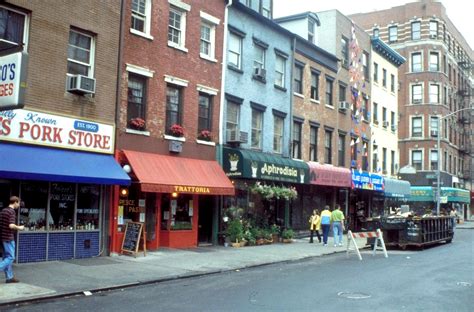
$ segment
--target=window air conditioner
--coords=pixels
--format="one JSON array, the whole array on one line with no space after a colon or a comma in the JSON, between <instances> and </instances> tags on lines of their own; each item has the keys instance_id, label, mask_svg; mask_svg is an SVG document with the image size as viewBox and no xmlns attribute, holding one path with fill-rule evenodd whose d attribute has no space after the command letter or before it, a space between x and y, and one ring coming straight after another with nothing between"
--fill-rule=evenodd
<instances>
[{"instance_id":1,"label":"window air conditioner","mask_svg":"<svg viewBox=\"0 0 474 312\"><path fill-rule=\"evenodd\" d=\"M345 101L340 101L339 104L339 110L344 111L349 110L350 108L349 103Z\"/></svg>"},{"instance_id":2,"label":"window air conditioner","mask_svg":"<svg viewBox=\"0 0 474 312\"><path fill-rule=\"evenodd\" d=\"M254 71L255 76L259 77L260 78L265 79L266 75L266 70L264 68L256 67L255 66Z\"/></svg>"},{"instance_id":3,"label":"window air conditioner","mask_svg":"<svg viewBox=\"0 0 474 312\"><path fill-rule=\"evenodd\" d=\"M383 121L383 127L386 128L389 126L389 122L387 121Z\"/></svg>"},{"instance_id":4,"label":"window air conditioner","mask_svg":"<svg viewBox=\"0 0 474 312\"><path fill-rule=\"evenodd\" d=\"M82 75L73 75L67 77L67 91L72 93L81 94L95 94L95 88L96 82L94 78L87 77Z\"/></svg>"},{"instance_id":5,"label":"window air conditioner","mask_svg":"<svg viewBox=\"0 0 474 312\"><path fill-rule=\"evenodd\" d=\"M247 143L248 139L248 133L246 132L240 131L237 129L229 129L227 130L226 141L229 143Z\"/></svg>"}]
</instances>

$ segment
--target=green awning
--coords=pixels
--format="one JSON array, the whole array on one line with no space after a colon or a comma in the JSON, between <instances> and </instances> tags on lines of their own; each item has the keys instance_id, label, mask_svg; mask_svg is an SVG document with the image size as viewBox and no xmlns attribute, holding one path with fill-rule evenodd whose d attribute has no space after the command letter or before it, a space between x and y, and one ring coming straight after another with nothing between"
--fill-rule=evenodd
<instances>
[{"instance_id":1,"label":"green awning","mask_svg":"<svg viewBox=\"0 0 474 312\"><path fill-rule=\"evenodd\" d=\"M231 177L255 179L296 183L305 183L309 184L309 166L304 162L282 157L278 155L248 150L231 148L223 148L223 168L227 176Z\"/></svg>"},{"instance_id":2,"label":"green awning","mask_svg":"<svg viewBox=\"0 0 474 312\"><path fill-rule=\"evenodd\" d=\"M441 187L441 196L444 201L451 202L470 203L470 196L469 191L461 189L449 187ZM412 186L411 188L410 201L421 202L435 202L436 200L435 194L432 187L422 186Z\"/></svg>"}]
</instances>

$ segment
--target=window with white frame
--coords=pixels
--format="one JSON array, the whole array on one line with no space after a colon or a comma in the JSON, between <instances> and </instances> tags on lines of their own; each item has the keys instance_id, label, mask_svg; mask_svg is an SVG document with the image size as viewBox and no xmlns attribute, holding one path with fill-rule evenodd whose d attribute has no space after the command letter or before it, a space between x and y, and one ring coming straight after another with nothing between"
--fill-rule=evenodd
<instances>
[{"instance_id":1,"label":"window with white frame","mask_svg":"<svg viewBox=\"0 0 474 312\"><path fill-rule=\"evenodd\" d=\"M420 84L413 84L411 87L411 100L412 104L421 104L423 99L422 92L422 85Z\"/></svg>"},{"instance_id":2,"label":"window with white frame","mask_svg":"<svg viewBox=\"0 0 474 312\"><path fill-rule=\"evenodd\" d=\"M382 74L382 85L385 89L387 86L387 70L384 68L383 67Z\"/></svg>"},{"instance_id":3,"label":"window with white frame","mask_svg":"<svg viewBox=\"0 0 474 312\"><path fill-rule=\"evenodd\" d=\"M421 37L421 23L419 22L412 22L411 25L411 39L414 40L419 40Z\"/></svg>"},{"instance_id":4,"label":"window with white frame","mask_svg":"<svg viewBox=\"0 0 474 312\"><path fill-rule=\"evenodd\" d=\"M440 86L437 84L430 84L429 89L429 101L430 103L439 104L440 100Z\"/></svg>"},{"instance_id":5,"label":"window with white frame","mask_svg":"<svg viewBox=\"0 0 474 312\"><path fill-rule=\"evenodd\" d=\"M411 72L421 72L422 70L422 56L420 52L416 52L418 53L412 53L411 56Z\"/></svg>"},{"instance_id":6,"label":"window with white frame","mask_svg":"<svg viewBox=\"0 0 474 312\"><path fill-rule=\"evenodd\" d=\"M395 75L393 74L389 75L391 76L391 85L390 89L392 93L395 93Z\"/></svg>"},{"instance_id":7,"label":"window with white frame","mask_svg":"<svg viewBox=\"0 0 474 312\"><path fill-rule=\"evenodd\" d=\"M311 99L318 101L319 99L319 75L317 72L313 71L311 73Z\"/></svg>"},{"instance_id":8,"label":"window with white frame","mask_svg":"<svg viewBox=\"0 0 474 312\"><path fill-rule=\"evenodd\" d=\"M165 132L168 132L171 126L176 124L181 125L183 119L182 114L183 116L182 93L182 88L172 84L167 84L166 103L166 128Z\"/></svg>"},{"instance_id":9,"label":"window with white frame","mask_svg":"<svg viewBox=\"0 0 474 312\"><path fill-rule=\"evenodd\" d=\"M411 136L412 137L422 137L423 135L422 121L422 117L412 117Z\"/></svg>"},{"instance_id":10,"label":"window with white frame","mask_svg":"<svg viewBox=\"0 0 474 312\"><path fill-rule=\"evenodd\" d=\"M387 109L386 107L382 107L382 124L384 128L387 128L386 123L388 121L387 118L388 117L387 114Z\"/></svg>"},{"instance_id":11,"label":"window with white frame","mask_svg":"<svg viewBox=\"0 0 474 312\"><path fill-rule=\"evenodd\" d=\"M437 137L439 133L439 126L438 121L439 123L439 118L436 116L430 116L430 136L433 137Z\"/></svg>"},{"instance_id":12,"label":"window with white frame","mask_svg":"<svg viewBox=\"0 0 474 312\"><path fill-rule=\"evenodd\" d=\"M417 170L422 170L422 151L420 150L412 150L411 153L411 165Z\"/></svg>"},{"instance_id":13,"label":"window with white frame","mask_svg":"<svg viewBox=\"0 0 474 312\"><path fill-rule=\"evenodd\" d=\"M325 142L324 140L325 146L325 158L324 160L326 164L332 164L332 131L327 129L325 131Z\"/></svg>"},{"instance_id":14,"label":"window with white frame","mask_svg":"<svg viewBox=\"0 0 474 312\"><path fill-rule=\"evenodd\" d=\"M374 28L373 31L373 36L374 38L378 38L379 36L380 31L379 28Z\"/></svg>"},{"instance_id":15,"label":"window with white frame","mask_svg":"<svg viewBox=\"0 0 474 312\"><path fill-rule=\"evenodd\" d=\"M213 96L209 94L201 92L199 93L198 108L198 133L199 133L204 130L212 131L212 102Z\"/></svg>"},{"instance_id":16,"label":"window with white frame","mask_svg":"<svg viewBox=\"0 0 474 312\"><path fill-rule=\"evenodd\" d=\"M286 63L286 58L278 54L276 54L275 73L275 79L274 84L279 87L283 88L285 87L285 83Z\"/></svg>"},{"instance_id":17,"label":"window with white frame","mask_svg":"<svg viewBox=\"0 0 474 312\"><path fill-rule=\"evenodd\" d=\"M302 127L302 123L299 121L294 121L293 124L293 133L292 138L293 142L292 147L292 158L299 159L301 159L301 147Z\"/></svg>"},{"instance_id":18,"label":"window with white frame","mask_svg":"<svg viewBox=\"0 0 474 312\"><path fill-rule=\"evenodd\" d=\"M308 21L308 41L312 43L315 43L315 27L316 23L313 19L309 18Z\"/></svg>"},{"instance_id":19,"label":"window with white frame","mask_svg":"<svg viewBox=\"0 0 474 312\"><path fill-rule=\"evenodd\" d=\"M430 52L429 65L429 70L432 71L439 71L439 53L435 52Z\"/></svg>"},{"instance_id":20,"label":"window with white frame","mask_svg":"<svg viewBox=\"0 0 474 312\"><path fill-rule=\"evenodd\" d=\"M432 39L436 39L438 36L438 22L436 21L430 21L429 28L430 38Z\"/></svg>"},{"instance_id":21,"label":"window with white frame","mask_svg":"<svg viewBox=\"0 0 474 312\"><path fill-rule=\"evenodd\" d=\"M273 151L276 153L282 153L283 138L284 132L284 119L282 116L274 115L274 130L273 147Z\"/></svg>"},{"instance_id":22,"label":"window with white frame","mask_svg":"<svg viewBox=\"0 0 474 312\"><path fill-rule=\"evenodd\" d=\"M378 65L375 61L373 64L373 78L374 82L378 82Z\"/></svg>"},{"instance_id":23,"label":"window with white frame","mask_svg":"<svg viewBox=\"0 0 474 312\"><path fill-rule=\"evenodd\" d=\"M339 132L338 139L338 166L343 167L345 166L345 135L340 133Z\"/></svg>"},{"instance_id":24,"label":"window with white frame","mask_svg":"<svg viewBox=\"0 0 474 312\"><path fill-rule=\"evenodd\" d=\"M388 28L389 36L389 43L396 42L398 38L398 31L397 26L391 26Z\"/></svg>"},{"instance_id":25,"label":"window with white frame","mask_svg":"<svg viewBox=\"0 0 474 312\"><path fill-rule=\"evenodd\" d=\"M215 38L216 28L220 21L216 18L202 11L200 12L201 18L200 45L200 56L209 60L215 61Z\"/></svg>"},{"instance_id":26,"label":"window with white frame","mask_svg":"<svg viewBox=\"0 0 474 312\"><path fill-rule=\"evenodd\" d=\"M343 37L341 37L341 57L342 65L347 67L348 65L349 67L349 42L347 38Z\"/></svg>"},{"instance_id":27,"label":"window with white frame","mask_svg":"<svg viewBox=\"0 0 474 312\"><path fill-rule=\"evenodd\" d=\"M131 33L140 33L144 34L148 36L150 35L151 9L151 0L132 0L131 9Z\"/></svg>"},{"instance_id":28,"label":"window with white frame","mask_svg":"<svg viewBox=\"0 0 474 312\"><path fill-rule=\"evenodd\" d=\"M227 101L226 114L226 129L228 132L237 131L239 130L240 110L240 104L231 101Z\"/></svg>"},{"instance_id":29,"label":"window with white frame","mask_svg":"<svg viewBox=\"0 0 474 312\"><path fill-rule=\"evenodd\" d=\"M0 39L19 45L26 43L25 32L25 24L27 19L25 14L15 11L11 9L0 6Z\"/></svg>"},{"instance_id":30,"label":"window with white frame","mask_svg":"<svg viewBox=\"0 0 474 312\"><path fill-rule=\"evenodd\" d=\"M267 1L263 0L261 3L261 10L260 14L269 19L272 19L271 8L271 1Z\"/></svg>"},{"instance_id":31,"label":"window with white frame","mask_svg":"<svg viewBox=\"0 0 474 312\"><path fill-rule=\"evenodd\" d=\"M261 149L262 147L263 124L263 112L260 110L256 109L252 109L252 120L251 141L251 147L255 149Z\"/></svg>"},{"instance_id":32,"label":"window with white frame","mask_svg":"<svg viewBox=\"0 0 474 312\"><path fill-rule=\"evenodd\" d=\"M373 102L373 111L372 109L373 122L374 124L378 124L379 123L378 118L378 104L375 102Z\"/></svg>"},{"instance_id":33,"label":"window with white frame","mask_svg":"<svg viewBox=\"0 0 474 312\"><path fill-rule=\"evenodd\" d=\"M333 106L333 79L326 77L326 105Z\"/></svg>"},{"instance_id":34,"label":"window with white frame","mask_svg":"<svg viewBox=\"0 0 474 312\"><path fill-rule=\"evenodd\" d=\"M90 35L75 29L71 29L69 32L68 59L67 73L74 75L79 74L84 76L93 77L93 69L94 49L95 39Z\"/></svg>"},{"instance_id":35,"label":"window with white frame","mask_svg":"<svg viewBox=\"0 0 474 312\"><path fill-rule=\"evenodd\" d=\"M183 3L183 8L179 7L180 8L171 5L169 10L168 27L168 45L172 47L179 48L185 50L186 23L186 12L189 8L184 7L185 4Z\"/></svg>"},{"instance_id":36,"label":"window with white frame","mask_svg":"<svg viewBox=\"0 0 474 312\"><path fill-rule=\"evenodd\" d=\"M294 82L293 84L294 92L299 94L303 94L303 74L304 66L300 64L295 64L294 69Z\"/></svg>"},{"instance_id":37,"label":"window with white frame","mask_svg":"<svg viewBox=\"0 0 474 312\"><path fill-rule=\"evenodd\" d=\"M128 92L127 101L127 120L129 124L132 119L138 118L142 119L146 121L146 93L147 77L139 75L133 73L129 73L128 78L128 87L127 94Z\"/></svg>"},{"instance_id":38,"label":"window with white frame","mask_svg":"<svg viewBox=\"0 0 474 312\"><path fill-rule=\"evenodd\" d=\"M311 125L310 127L310 131L309 150L309 160L312 161L318 161L317 151L318 141L318 127L314 125Z\"/></svg>"},{"instance_id":39,"label":"window with white frame","mask_svg":"<svg viewBox=\"0 0 474 312\"><path fill-rule=\"evenodd\" d=\"M266 50L263 46L256 44L255 43L255 48L254 67L254 74L263 69L265 69Z\"/></svg>"},{"instance_id":40,"label":"window with white frame","mask_svg":"<svg viewBox=\"0 0 474 312\"><path fill-rule=\"evenodd\" d=\"M365 80L368 81L370 80L369 63L369 55L367 52L363 52L362 57L362 62L364 77Z\"/></svg>"},{"instance_id":41,"label":"window with white frame","mask_svg":"<svg viewBox=\"0 0 474 312\"><path fill-rule=\"evenodd\" d=\"M242 49L242 37L236 34L236 33L231 32L230 31L229 36L228 63L229 66L239 69L241 69L242 63L241 65Z\"/></svg>"}]
</instances>

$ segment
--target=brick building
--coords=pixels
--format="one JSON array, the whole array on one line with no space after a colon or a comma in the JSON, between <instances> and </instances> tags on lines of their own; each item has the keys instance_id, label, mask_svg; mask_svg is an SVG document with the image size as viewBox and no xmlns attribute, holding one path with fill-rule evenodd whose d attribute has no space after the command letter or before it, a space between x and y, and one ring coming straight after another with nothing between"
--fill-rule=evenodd
<instances>
[{"instance_id":1,"label":"brick building","mask_svg":"<svg viewBox=\"0 0 474 312\"><path fill-rule=\"evenodd\" d=\"M233 194L233 187L216 161L216 145L219 135L222 60L225 1L189 1L171 0L167 1L127 0L124 5L122 26L123 38L120 66L119 115L117 126L117 156L122 165L127 165L133 182L128 192L116 193L111 224L113 235L112 249L116 252L120 251L124 227L127 221L144 222L147 235L148 247L154 249L160 246L175 247L196 247L198 242L209 243L217 238L217 219L218 195Z\"/></svg>"},{"instance_id":2,"label":"brick building","mask_svg":"<svg viewBox=\"0 0 474 312\"><path fill-rule=\"evenodd\" d=\"M19 211L19 223L25 225L25 230L17 235L17 262L26 262L91 257L99 255L107 247L109 198L112 190L110 185L130 183L130 179L123 172L113 157L115 146L115 119L118 53L119 47L120 4L109 1L29 1L13 0L2 2L0 6L0 41L2 64L9 64L15 74L20 74L20 66L27 71L24 107L0 112L0 207L8 206L8 198L13 195L20 196L25 205Z\"/></svg>"},{"instance_id":3,"label":"brick building","mask_svg":"<svg viewBox=\"0 0 474 312\"><path fill-rule=\"evenodd\" d=\"M436 198L436 175L439 167L441 174L442 196L448 197L448 203L443 207L454 206L467 216L468 194L460 197L452 195L450 187L472 190L473 172L472 83L473 79L472 68L473 53L471 48L449 18L442 3L434 1L419 1L383 10L352 15L351 18L369 33L379 37L408 60L399 69L399 111L400 117L399 136L401 176L408 180L414 185L427 187L427 195ZM407 166L413 167L417 173L405 174ZM440 154L438 154L437 137L441 136Z\"/></svg>"}]
</instances>

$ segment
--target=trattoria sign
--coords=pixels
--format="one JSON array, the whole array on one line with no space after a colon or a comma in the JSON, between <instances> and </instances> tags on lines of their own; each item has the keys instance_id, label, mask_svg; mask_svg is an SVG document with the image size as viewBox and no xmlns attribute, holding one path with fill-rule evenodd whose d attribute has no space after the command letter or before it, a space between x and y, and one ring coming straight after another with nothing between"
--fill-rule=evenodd
<instances>
[{"instance_id":1,"label":"trattoria sign","mask_svg":"<svg viewBox=\"0 0 474 312\"><path fill-rule=\"evenodd\" d=\"M82 150L92 152L112 154L114 150L114 126L90 121L27 110L18 109L16 110L0 111L0 141L8 141L54 147L60 148Z\"/></svg>"}]
</instances>

